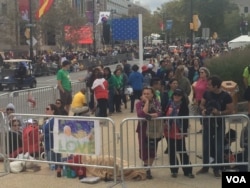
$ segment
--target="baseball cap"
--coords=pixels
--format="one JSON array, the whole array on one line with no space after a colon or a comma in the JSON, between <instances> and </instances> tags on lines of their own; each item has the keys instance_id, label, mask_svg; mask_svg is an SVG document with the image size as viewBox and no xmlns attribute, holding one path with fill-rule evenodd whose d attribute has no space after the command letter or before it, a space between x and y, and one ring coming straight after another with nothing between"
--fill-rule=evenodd
<instances>
[{"instance_id":1,"label":"baseball cap","mask_svg":"<svg viewBox=\"0 0 250 188\"><path fill-rule=\"evenodd\" d=\"M180 88L176 88L178 89L175 89L173 95L176 95L183 96L183 92Z\"/></svg>"}]
</instances>

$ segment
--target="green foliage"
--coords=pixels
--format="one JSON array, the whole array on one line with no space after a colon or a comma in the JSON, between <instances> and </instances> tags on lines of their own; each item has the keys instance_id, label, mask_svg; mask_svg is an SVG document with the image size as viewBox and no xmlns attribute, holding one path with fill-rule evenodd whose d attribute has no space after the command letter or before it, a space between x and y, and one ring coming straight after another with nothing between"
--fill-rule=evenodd
<instances>
[{"instance_id":1,"label":"green foliage","mask_svg":"<svg viewBox=\"0 0 250 188\"><path fill-rule=\"evenodd\" d=\"M220 76L222 80L227 81L233 81L237 83L239 88L239 93L238 98L239 96L239 101L242 101L243 99L244 86L243 83L243 78L242 76L244 68L250 64L250 48L248 47L243 50L237 50L226 53L218 57L215 57L211 59L207 59L205 62L205 66L209 69L212 75L216 75Z\"/></svg>"},{"instance_id":2,"label":"green foliage","mask_svg":"<svg viewBox=\"0 0 250 188\"><path fill-rule=\"evenodd\" d=\"M230 0L172 0L165 3L161 6L162 8L156 11L159 15L167 14L166 19L173 19L173 27L171 31L173 38L177 37L177 38L190 36L189 24L192 20L191 11L191 6L193 14L198 14L199 18L201 22L201 27L198 32L195 33L196 36L202 36L202 28L210 28L210 32L211 36L216 31L220 39L227 41L239 35L240 33L239 26L241 18L238 6ZM250 18L244 18L249 22L250 22ZM150 28L156 29L154 26Z\"/></svg>"}]
</instances>

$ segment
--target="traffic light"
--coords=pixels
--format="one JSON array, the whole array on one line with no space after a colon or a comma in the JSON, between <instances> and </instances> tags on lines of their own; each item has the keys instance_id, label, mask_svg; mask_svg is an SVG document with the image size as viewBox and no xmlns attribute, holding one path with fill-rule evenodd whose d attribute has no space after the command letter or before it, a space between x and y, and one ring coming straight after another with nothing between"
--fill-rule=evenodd
<instances>
[{"instance_id":1,"label":"traffic light","mask_svg":"<svg viewBox=\"0 0 250 188\"><path fill-rule=\"evenodd\" d=\"M193 15L193 31L198 31L198 30L200 26L200 22L198 16L199 15Z\"/></svg>"}]
</instances>

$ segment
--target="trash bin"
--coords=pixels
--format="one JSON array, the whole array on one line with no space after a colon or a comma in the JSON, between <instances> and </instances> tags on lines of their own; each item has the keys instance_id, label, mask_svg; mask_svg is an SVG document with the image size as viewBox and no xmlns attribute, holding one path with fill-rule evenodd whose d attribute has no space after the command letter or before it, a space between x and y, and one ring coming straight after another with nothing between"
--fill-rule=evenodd
<instances>
[{"instance_id":1,"label":"trash bin","mask_svg":"<svg viewBox=\"0 0 250 188\"><path fill-rule=\"evenodd\" d=\"M239 89L237 83L236 83L233 81L223 81L221 87L222 85L222 89L230 94L232 98L234 107L234 113L237 113L238 109L238 105L237 107L238 101L238 95Z\"/></svg>"}]
</instances>

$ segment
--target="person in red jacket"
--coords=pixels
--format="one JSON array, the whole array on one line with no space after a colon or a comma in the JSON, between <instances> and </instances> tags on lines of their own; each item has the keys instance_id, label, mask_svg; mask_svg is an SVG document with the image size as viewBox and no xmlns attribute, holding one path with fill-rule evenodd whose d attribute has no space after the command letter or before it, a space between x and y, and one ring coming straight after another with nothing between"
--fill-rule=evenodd
<instances>
[{"instance_id":1,"label":"person in red jacket","mask_svg":"<svg viewBox=\"0 0 250 188\"><path fill-rule=\"evenodd\" d=\"M93 83L92 87L90 88L94 91L94 95L97 102L97 106L99 109L98 117L107 117L108 99L108 82L104 77L103 73L101 72L99 72L97 77Z\"/></svg>"}]
</instances>

